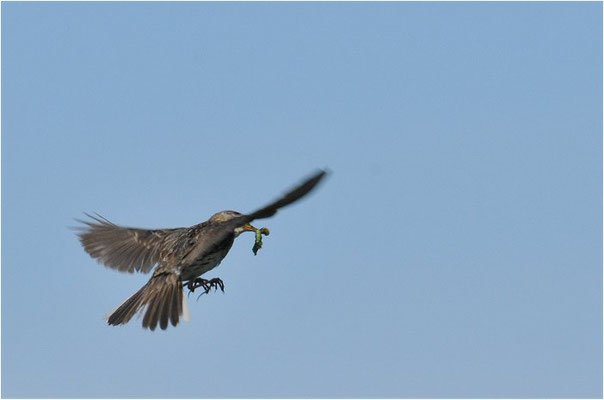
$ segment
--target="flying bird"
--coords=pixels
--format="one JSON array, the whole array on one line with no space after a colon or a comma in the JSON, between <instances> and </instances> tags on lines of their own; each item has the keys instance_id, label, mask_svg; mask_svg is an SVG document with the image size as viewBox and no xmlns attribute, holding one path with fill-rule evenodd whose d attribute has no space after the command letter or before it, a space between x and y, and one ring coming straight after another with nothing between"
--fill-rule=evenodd
<instances>
[{"instance_id":1,"label":"flying bird","mask_svg":"<svg viewBox=\"0 0 604 400\"><path fill-rule=\"evenodd\" d=\"M157 229L152 230L124 227L115 224L100 216L88 216L92 221L77 221L84 224L78 228L78 237L85 251L93 258L108 267L123 272L138 272L147 273L153 270L152 276L142 288L123 303L109 315L107 321L109 325L118 325L125 324L136 314L144 312L142 327L154 330L158 325L162 329L166 329L170 323L175 327L186 310L184 291L185 287L192 291L202 286L206 294L211 288L224 290L224 284L220 278L206 279L200 277L219 265L231 248L236 237L245 231L262 232L250 224L253 220L271 217L280 209L298 200L309 193L326 176L326 171L320 170L309 178L272 203L249 214L242 214L236 211L222 211L215 214L206 221L187 228Z\"/></svg>"}]
</instances>

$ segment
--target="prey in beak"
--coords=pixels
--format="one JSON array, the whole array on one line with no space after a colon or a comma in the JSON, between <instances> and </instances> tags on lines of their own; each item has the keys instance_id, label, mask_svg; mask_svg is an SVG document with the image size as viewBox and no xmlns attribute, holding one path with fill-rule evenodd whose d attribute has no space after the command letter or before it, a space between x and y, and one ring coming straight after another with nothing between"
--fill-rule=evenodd
<instances>
[{"instance_id":1,"label":"prey in beak","mask_svg":"<svg viewBox=\"0 0 604 400\"><path fill-rule=\"evenodd\" d=\"M244 226L235 229L235 235L237 236L242 233L250 231L251 232L255 232L255 241L254 245L252 249L254 255L257 255L258 250L262 247L262 235L268 236L270 233L269 229L265 227L259 229L255 227L250 224L245 224Z\"/></svg>"}]
</instances>

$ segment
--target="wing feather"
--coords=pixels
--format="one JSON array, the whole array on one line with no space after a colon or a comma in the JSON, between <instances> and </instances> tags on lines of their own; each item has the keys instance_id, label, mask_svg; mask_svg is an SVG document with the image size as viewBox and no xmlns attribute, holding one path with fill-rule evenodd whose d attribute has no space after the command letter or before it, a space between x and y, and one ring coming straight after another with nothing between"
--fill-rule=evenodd
<instances>
[{"instance_id":1,"label":"wing feather","mask_svg":"<svg viewBox=\"0 0 604 400\"><path fill-rule=\"evenodd\" d=\"M165 247L165 243L173 236L182 232L185 228L154 230L139 229L119 226L100 216L93 216L86 214L92 221L76 220L84 225L77 228L80 241L86 252L91 256L108 267L119 271L132 273L136 271L146 273L152 270L159 260L161 250Z\"/></svg>"}]
</instances>

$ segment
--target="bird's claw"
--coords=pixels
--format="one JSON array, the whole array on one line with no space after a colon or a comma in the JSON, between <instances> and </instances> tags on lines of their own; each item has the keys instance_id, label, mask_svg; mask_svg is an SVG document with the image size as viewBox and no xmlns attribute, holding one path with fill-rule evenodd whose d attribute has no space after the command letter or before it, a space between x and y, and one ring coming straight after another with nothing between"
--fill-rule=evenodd
<instances>
[{"instance_id":1,"label":"bird's claw","mask_svg":"<svg viewBox=\"0 0 604 400\"><path fill-rule=\"evenodd\" d=\"M209 289L206 291L208 291L212 288L216 289L215 290L216 292L219 288L224 294L224 286L225 288L223 281L219 278L213 278L208 282L209 284Z\"/></svg>"},{"instance_id":2,"label":"bird's claw","mask_svg":"<svg viewBox=\"0 0 604 400\"><path fill-rule=\"evenodd\" d=\"M208 280L201 278L196 279L188 282L186 285L189 290L189 294L195 291L198 287L203 287L204 291L202 294L205 294L210 292L213 287L216 292L219 288L224 293L224 285L223 281L219 278L215 278Z\"/></svg>"}]
</instances>

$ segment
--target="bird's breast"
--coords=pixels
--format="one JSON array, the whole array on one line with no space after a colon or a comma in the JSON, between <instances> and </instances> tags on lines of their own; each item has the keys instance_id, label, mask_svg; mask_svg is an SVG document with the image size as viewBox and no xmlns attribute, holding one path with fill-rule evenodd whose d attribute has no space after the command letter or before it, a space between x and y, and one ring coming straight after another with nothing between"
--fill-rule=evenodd
<instances>
[{"instance_id":1,"label":"bird's breast","mask_svg":"<svg viewBox=\"0 0 604 400\"><path fill-rule=\"evenodd\" d=\"M189 265L181 267L181 279L184 281L194 279L200 276L218 266L225 257L232 246L233 241L231 240L223 246L219 246L216 250L197 259Z\"/></svg>"}]
</instances>

